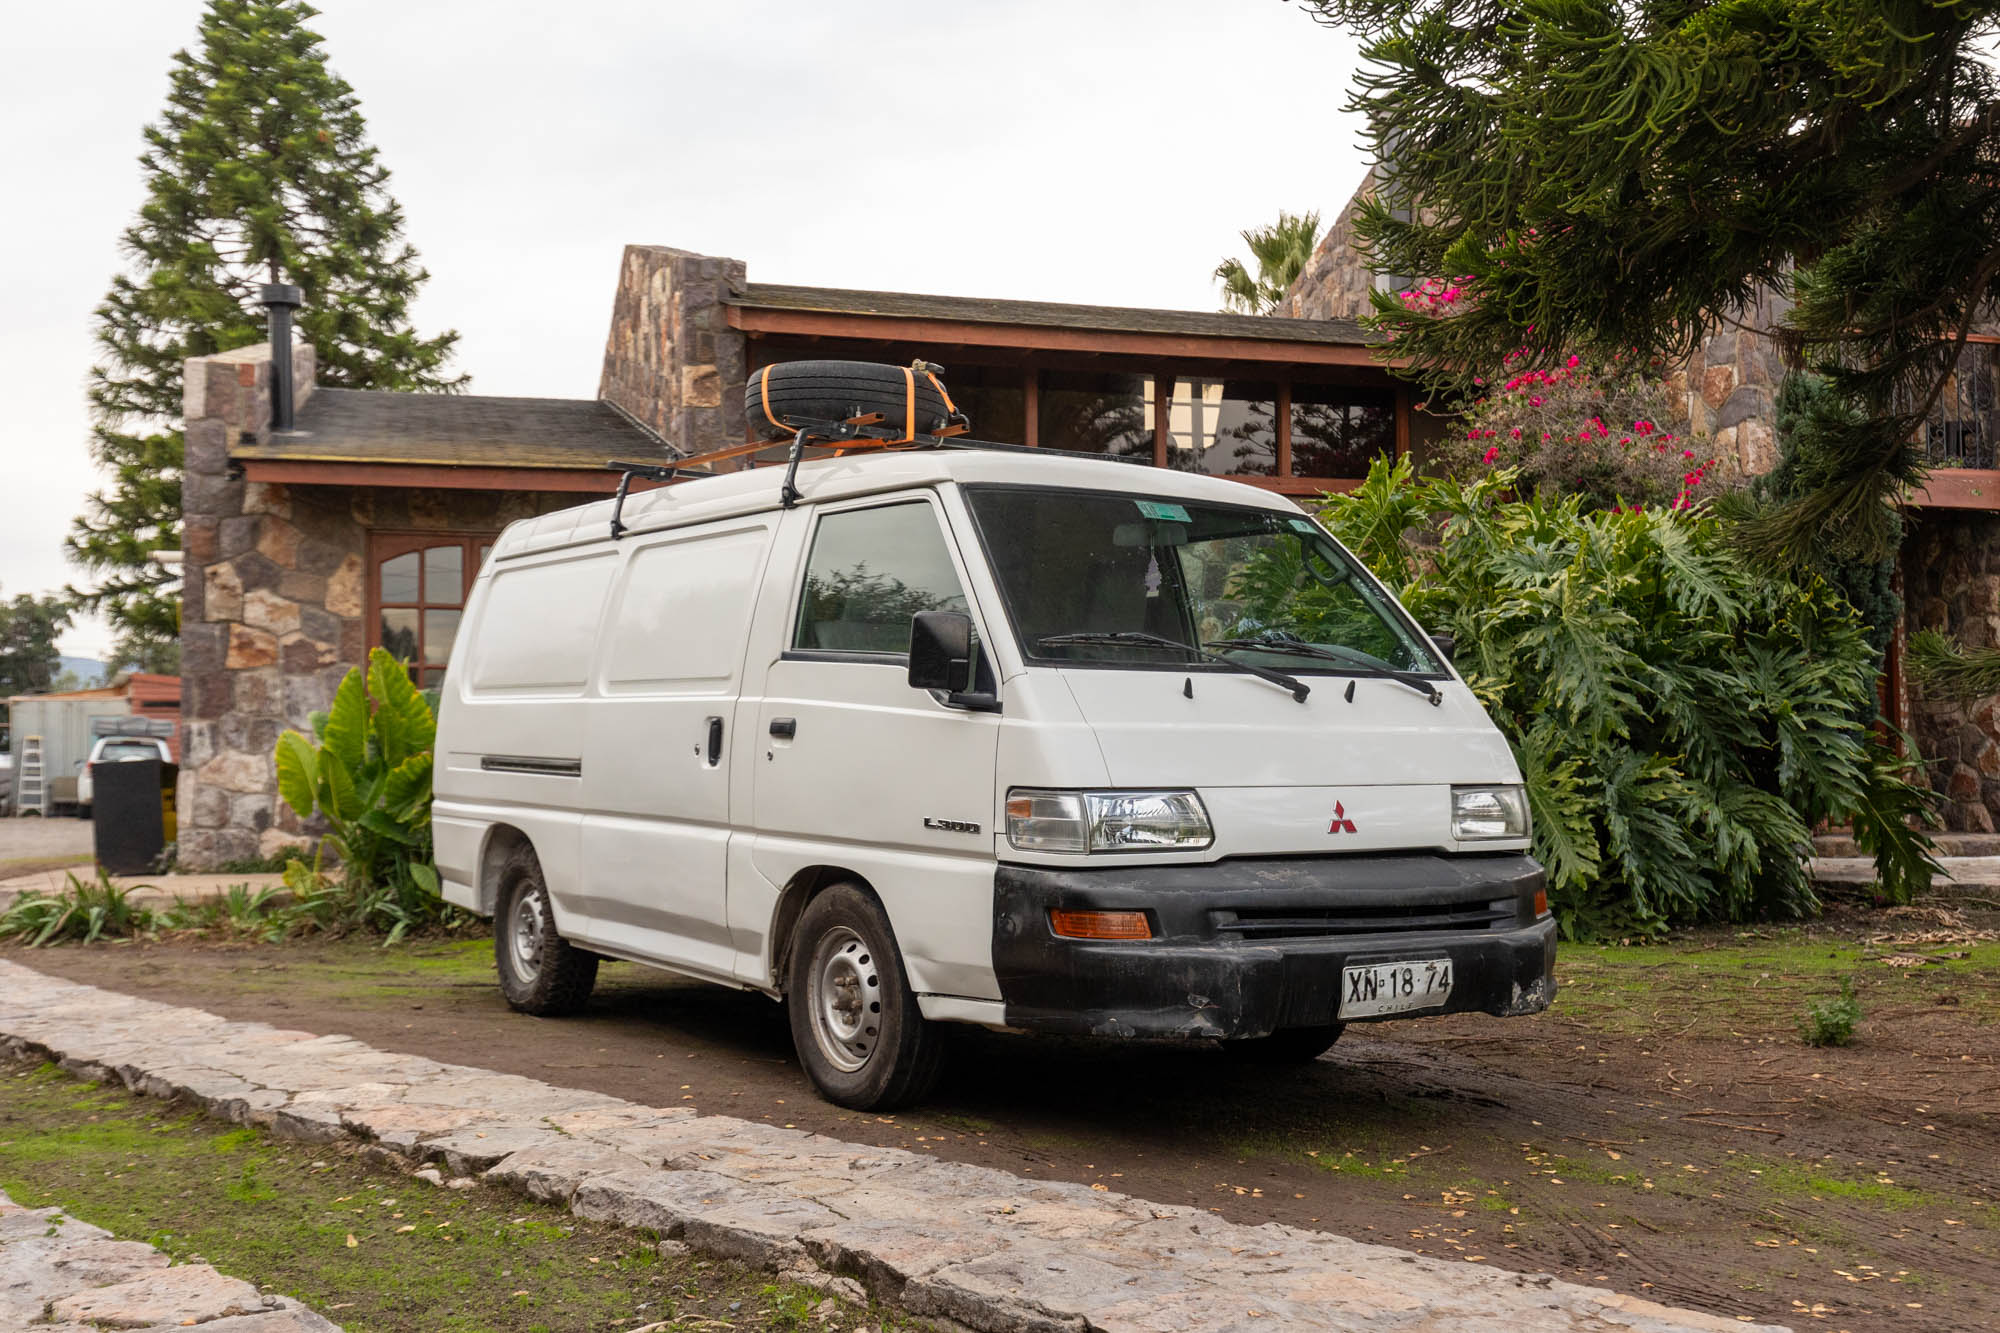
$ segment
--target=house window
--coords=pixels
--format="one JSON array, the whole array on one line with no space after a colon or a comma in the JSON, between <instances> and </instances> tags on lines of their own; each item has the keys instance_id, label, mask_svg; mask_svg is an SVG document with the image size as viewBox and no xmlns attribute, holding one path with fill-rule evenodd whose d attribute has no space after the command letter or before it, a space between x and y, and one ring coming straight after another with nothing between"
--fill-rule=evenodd
<instances>
[{"instance_id":1,"label":"house window","mask_svg":"<svg viewBox=\"0 0 2000 1333\"><path fill-rule=\"evenodd\" d=\"M373 533L370 539L370 647L379 646L408 665L412 680L425 688L442 681L470 587L493 542L491 535Z\"/></svg>"},{"instance_id":2,"label":"house window","mask_svg":"<svg viewBox=\"0 0 2000 1333\"><path fill-rule=\"evenodd\" d=\"M1041 374L1038 413L1040 446L1071 451L1148 458L1154 454L1153 381L1148 375L1050 370Z\"/></svg>"},{"instance_id":3,"label":"house window","mask_svg":"<svg viewBox=\"0 0 2000 1333\"><path fill-rule=\"evenodd\" d=\"M1278 471L1276 413L1277 385L1233 380L1178 378L1168 404L1167 465L1177 470L1222 475L1277 476Z\"/></svg>"},{"instance_id":4,"label":"house window","mask_svg":"<svg viewBox=\"0 0 2000 1333\"><path fill-rule=\"evenodd\" d=\"M1394 453L1396 445L1394 393L1343 386L1292 384L1290 417L1292 474L1299 477L1363 478L1375 456Z\"/></svg>"}]
</instances>

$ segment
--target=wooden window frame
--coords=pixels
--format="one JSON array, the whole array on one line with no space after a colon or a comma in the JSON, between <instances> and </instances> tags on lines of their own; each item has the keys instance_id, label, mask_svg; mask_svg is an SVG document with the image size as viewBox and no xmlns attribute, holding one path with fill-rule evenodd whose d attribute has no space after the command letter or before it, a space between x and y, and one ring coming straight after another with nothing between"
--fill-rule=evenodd
<instances>
[{"instance_id":1,"label":"wooden window frame","mask_svg":"<svg viewBox=\"0 0 2000 1333\"><path fill-rule=\"evenodd\" d=\"M423 686L426 669L441 672L449 665L431 666L425 662L424 611L428 609L464 611L479 570L481 549L497 542L498 532L369 530L367 534L364 570L366 590L365 644L369 652L382 645L382 614L385 610L412 609L418 612L416 660L406 663L414 681ZM454 545L460 547L463 584L457 604L427 601L426 573L421 553L428 549ZM386 602L381 595L381 566L388 561L413 552L418 554L418 600Z\"/></svg>"}]
</instances>

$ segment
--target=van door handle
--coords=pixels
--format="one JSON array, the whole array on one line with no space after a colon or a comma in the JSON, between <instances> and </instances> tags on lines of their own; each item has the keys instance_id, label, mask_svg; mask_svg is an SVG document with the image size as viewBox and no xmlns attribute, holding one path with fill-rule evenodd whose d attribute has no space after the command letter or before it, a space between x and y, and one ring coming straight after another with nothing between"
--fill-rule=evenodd
<instances>
[{"instance_id":1,"label":"van door handle","mask_svg":"<svg viewBox=\"0 0 2000 1333\"><path fill-rule=\"evenodd\" d=\"M795 718L786 717L772 719L769 725L769 733L772 737L782 739L792 739L796 736L797 724Z\"/></svg>"},{"instance_id":2,"label":"van door handle","mask_svg":"<svg viewBox=\"0 0 2000 1333\"><path fill-rule=\"evenodd\" d=\"M721 760L724 729L723 717L712 716L707 719L707 764L711 767L717 766Z\"/></svg>"}]
</instances>

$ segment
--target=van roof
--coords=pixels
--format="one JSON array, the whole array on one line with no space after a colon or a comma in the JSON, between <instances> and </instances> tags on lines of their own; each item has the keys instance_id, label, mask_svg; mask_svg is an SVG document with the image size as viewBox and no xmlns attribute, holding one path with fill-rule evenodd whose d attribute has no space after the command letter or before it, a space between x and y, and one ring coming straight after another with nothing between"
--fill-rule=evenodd
<instances>
[{"instance_id":1,"label":"van roof","mask_svg":"<svg viewBox=\"0 0 2000 1333\"><path fill-rule=\"evenodd\" d=\"M956 446L888 451L876 450L803 462L797 473L804 504L948 482L1024 484L1077 489L1093 489L1270 508L1291 513L1305 512L1282 494L1237 480L1049 451ZM621 516L627 533L633 535L778 508L786 469L781 465L675 483L628 496ZM602 500L511 524L496 543L496 560L608 538L613 501Z\"/></svg>"}]
</instances>

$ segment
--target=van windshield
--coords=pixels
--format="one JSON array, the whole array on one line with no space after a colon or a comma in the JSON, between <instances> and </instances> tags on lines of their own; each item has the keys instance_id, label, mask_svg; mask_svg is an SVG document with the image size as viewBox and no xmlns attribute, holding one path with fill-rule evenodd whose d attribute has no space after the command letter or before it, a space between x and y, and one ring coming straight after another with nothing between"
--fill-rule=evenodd
<instances>
[{"instance_id":1,"label":"van windshield","mask_svg":"<svg viewBox=\"0 0 2000 1333\"><path fill-rule=\"evenodd\" d=\"M964 491L1023 652L1033 662L1199 668L1198 648L1290 673L1368 674L1372 670L1441 676L1443 669L1413 627L1371 576L1307 518L1267 510L1107 492L971 485Z\"/></svg>"}]
</instances>

